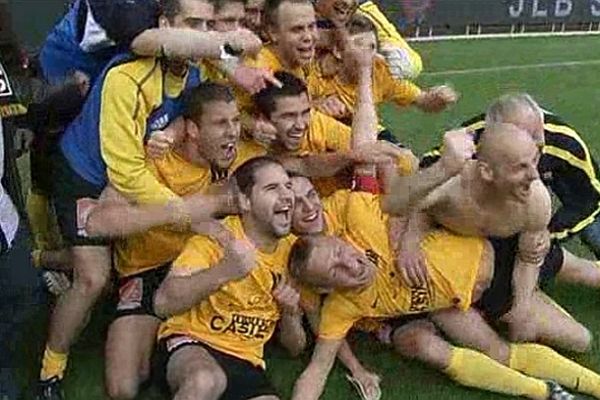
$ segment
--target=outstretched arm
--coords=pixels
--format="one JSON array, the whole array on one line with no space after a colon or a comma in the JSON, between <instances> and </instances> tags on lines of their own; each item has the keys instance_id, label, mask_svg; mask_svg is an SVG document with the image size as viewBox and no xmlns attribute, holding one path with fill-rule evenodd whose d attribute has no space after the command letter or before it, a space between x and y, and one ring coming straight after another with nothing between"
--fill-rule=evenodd
<instances>
[{"instance_id":1,"label":"outstretched arm","mask_svg":"<svg viewBox=\"0 0 600 400\"><path fill-rule=\"evenodd\" d=\"M343 342L342 340L336 340L318 339L310 362L295 384L293 393L292 400L318 400L323 392L327 378L332 368L338 352Z\"/></svg>"}]
</instances>

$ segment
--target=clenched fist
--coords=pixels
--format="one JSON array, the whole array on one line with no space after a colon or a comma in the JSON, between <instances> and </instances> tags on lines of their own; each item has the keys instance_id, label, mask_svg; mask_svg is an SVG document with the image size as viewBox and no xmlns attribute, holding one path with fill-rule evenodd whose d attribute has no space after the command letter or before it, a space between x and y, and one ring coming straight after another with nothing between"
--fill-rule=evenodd
<instances>
[{"instance_id":1,"label":"clenched fist","mask_svg":"<svg viewBox=\"0 0 600 400\"><path fill-rule=\"evenodd\" d=\"M225 268L227 276L229 276L231 280L238 280L247 276L256 265L256 249L250 242L243 240L229 240L224 249L224 256L222 262L223 268Z\"/></svg>"},{"instance_id":2,"label":"clenched fist","mask_svg":"<svg viewBox=\"0 0 600 400\"><path fill-rule=\"evenodd\" d=\"M275 300L283 312L289 314L296 314L300 312L300 295L298 291L286 282L285 278L282 278L277 284L275 288L272 293Z\"/></svg>"},{"instance_id":3,"label":"clenched fist","mask_svg":"<svg viewBox=\"0 0 600 400\"><path fill-rule=\"evenodd\" d=\"M446 171L450 175L455 175L460 172L467 161L471 159L475 153L475 145L473 135L464 128L447 132L444 136L443 152L442 153L441 159Z\"/></svg>"}]
</instances>

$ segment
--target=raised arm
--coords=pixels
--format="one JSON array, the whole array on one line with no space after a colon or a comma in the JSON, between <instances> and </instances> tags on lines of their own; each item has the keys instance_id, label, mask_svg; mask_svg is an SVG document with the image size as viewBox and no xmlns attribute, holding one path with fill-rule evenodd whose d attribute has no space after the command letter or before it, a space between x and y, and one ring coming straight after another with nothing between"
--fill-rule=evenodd
<instances>
[{"instance_id":1,"label":"raised arm","mask_svg":"<svg viewBox=\"0 0 600 400\"><path fill-rule=\"evenodd\" d=\"M419 170L416 174L405 176L394 175L388 176L385 182L385 194L382 199L382 208L384 212L394 215L407 215L418 206L421 201L437 188L461 171L466 161L471 159L475 151L475 146L471 135L464 129L447 132L444 136L444 149L440 161L428 168Z\"/></svg>"},{"instance_id":2,"label":"raised arm","mask_svg":"<svg viewBox=\"0 0 600 400\"><path fill-rule=\"evenodd\" d=\"M203 58L220 60L224 45L230 46L232 50L240 55L252 55L257 53L262 46L262 42L255 34L248 30L240 30L232 32L200 31L182 28L158 28L147 30L138 35L131 44L131 49L134 53L144 56L158 56L175 57L193 60L199 60Z\"/></svg>"}]
</instances>

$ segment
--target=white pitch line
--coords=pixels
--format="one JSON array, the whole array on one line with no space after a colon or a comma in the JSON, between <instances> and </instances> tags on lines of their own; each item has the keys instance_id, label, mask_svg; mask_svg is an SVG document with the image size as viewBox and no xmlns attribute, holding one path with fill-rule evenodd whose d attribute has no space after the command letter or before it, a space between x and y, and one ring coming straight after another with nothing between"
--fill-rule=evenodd
<instances>
[{"instance_id":1,"label":"white pitch line","mask_svg":"<svg viewBox=\"0 0 600 400\"><path fill-rule=\"evenodd\" d=\"M429 76L461 75L494 72L516 70L521 70L543 68L554 68L580 66L600 65L600 60L596 60L574 61L566 62L544 63L536 64L514 65L493 67L456 70L452 70L432 72L423 72L422 75Z\"/></svg>"}]
</instances>

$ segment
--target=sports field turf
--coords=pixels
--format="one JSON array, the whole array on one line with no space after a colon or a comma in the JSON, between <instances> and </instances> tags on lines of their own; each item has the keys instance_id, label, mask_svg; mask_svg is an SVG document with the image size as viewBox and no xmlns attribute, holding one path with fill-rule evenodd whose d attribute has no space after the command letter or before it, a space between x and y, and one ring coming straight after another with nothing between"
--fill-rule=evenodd
<instances>
[{"instance_id":1,"label":"sports field turf","mask_svg":"<svg viewBox=\"0 0 600 400\"><path fill-rule=\"evenodd\" d=\"M462 94L459 104L449 111L440 115L430 115L388 107L384 111L384 121L404 143L420 153L437 143L443 131L484 110L489 101L506 91L528 91L545 107L556 112L579 131L597 156L600 150L600 87L600 63L589 62L600 58L600 37L580 38L565 38L461 41L417 44L416 48L423 56L426 72L419 80L423 86L450 83ZM421 400L464 399L500 399L504 397L459 387L441 374L413 362L402 361L378 344L359 338L353 344L364 363L383 377L382 386L384 399L417 399ZM97 307L92 321L73 350L65 385L67 400L90 400L103 399L103 341L111 308L104 304ZM554 298L594 332L600 333L600 297L597 291L560 284L550 290ZM297 360L290 359L280 349L270 349L268 360L269 372L284 398L288 398L294 381L309 358L308 353ZM330 378L323 399L337 400L358 398L344 378L345 371L338 365ZM37 348L26 345L45 333L33 329L30 337L24 339L25 345L23 378L37 375ZM595 338L592 353L575 358L580 362L600 372L600 349ZM153 387L140 394L140 399L166 399ZM575 240L567 245L579 254L588 255ZM539 66L543 64L580 62L570 66ZM486 71L464 71L482 68Z\"/></svg>"}]
</instances>

